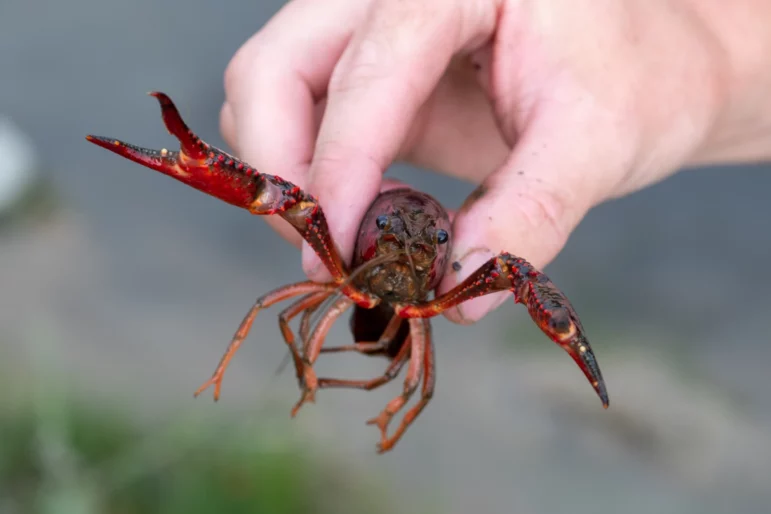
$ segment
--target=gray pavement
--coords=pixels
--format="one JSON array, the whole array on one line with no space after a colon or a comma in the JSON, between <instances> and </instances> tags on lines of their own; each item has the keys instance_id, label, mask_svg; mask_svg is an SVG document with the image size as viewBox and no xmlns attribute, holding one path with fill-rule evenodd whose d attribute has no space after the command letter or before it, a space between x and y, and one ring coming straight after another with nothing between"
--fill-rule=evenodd
<instances>
[{"instance_id":1,"label":"gray pavement","mask_svg":"<svg viewBox=\"0 0 771 514\"><path fill-rule=\"evenodd\" d=\"M459 327L437 320L438 390L433 402L394 453L382 458L374 455L375 430L363 425L397 389L371 393L329 391L289 426L319 440L368 473L387 471L403 497L439 495L452 512L579 512L670 513L768 512L771 505L771 416L768 315L771 304L769 166L688 171L647 190L597 208L584 221L548 272L567 292L581 314L609 384L612 407L605 413L569 359L534 330L520 307L509 304L475 327ZM57 371L93 394L146 406L158 420L178 410L197 409L215 415L218 409L253 407L283 353L273 313L266 315L230 370L219 406L190 394L212 370L233 330L255 295L301 277L299 255L257 219L85 143L84 134L97 133L147 145L170 146L154 102L143 93L154 88L170 93L193 128L212 144L221 144L217 117L222 98L222 72L233 52L276 11L281 2L103 2L76 0L67 3L5 0L0 7L0 109L30 134L66 205L55 222L0 238L0 332L4 353L22 362L43 351ZM457 206L472 186L399 166L392 174L430 192L449 206ZM376 375L383 363L347 357L322 363L327 372L353 376ZM269 388L288 409L297 393L289 373ZM342 325L332 333L347 338Z\"/></svg>"}]
</instances>

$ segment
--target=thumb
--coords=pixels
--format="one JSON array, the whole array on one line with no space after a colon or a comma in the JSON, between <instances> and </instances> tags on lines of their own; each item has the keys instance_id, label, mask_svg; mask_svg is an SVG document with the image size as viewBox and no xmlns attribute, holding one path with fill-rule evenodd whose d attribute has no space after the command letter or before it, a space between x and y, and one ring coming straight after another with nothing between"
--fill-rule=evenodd
<instances>
[{"instance_id":1,"label":"thumb","mask_svg":"<svg viewBox=\"0 0 771 514\"><path fill-rule=\"evenodd\" d=\"M530 127L522 135L515 148L501 168L489 175L467 199L455 218L453 228L455 241L451 263L461 263L450 268L437 293L447 292L465 279L491 258L503 251L522 257L540 270L553 259L564 246L570 234L587 212L602 196L601 178L606 177L605 172L616 174L597 165L603 160L593 158L591 148L577 146L576 141L587 141L575 133L570 137L559 137L553 127ZM511 292L501 292L469 300L446 312L445 316L453 322L466 324L476 322L511 297Z\"/></svg>"}]
</instances>

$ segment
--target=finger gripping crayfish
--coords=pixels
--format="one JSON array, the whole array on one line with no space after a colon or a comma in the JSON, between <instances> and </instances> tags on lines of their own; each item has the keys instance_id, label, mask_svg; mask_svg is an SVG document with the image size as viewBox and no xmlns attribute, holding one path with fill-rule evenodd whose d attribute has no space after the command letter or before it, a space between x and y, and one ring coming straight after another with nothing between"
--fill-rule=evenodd
<instances>
[{"instance_id":1,"label":"finger gripping crayfish","mask_svg":"<svg viewBox=\"0 0 771 514\"><path fill-rule=\"evenodd\" d=\"M202 141L186 125L169 96L159 92L149 93L159 101L166 129L180 141L180 151L144 149L115 139L89 135L86 140L128 159L155 170L256 215L280 215L309 243L333 277L329 284L306 281L281 287L258 298L240 325L212 377L195 392L196 396L214 384L214 399L218 399L225 369L248 334L259 311L282 301L300 297L279 315L280 330L290 350L302 395L292 411L293 417L305 402L314 402L316 390L335 386L371 390L394 380L406 363L407 367L403 390L368 424L375 424L381 431L380 452L390 450L429 402L435 387L434 346L429 318L472 298L500 291L511 291L515 302L524 304L540 329L571 356L583 372L607 409L609 400L601 372L580 321L568 299L547 277L522 258L503 252L488 261L452 290L429 300L430 294L441 280L447 266L451 247L451 226L445 209L429 195L402 188L381 193L374 201L361 223L351 269L346 266L329 234L326 218L316 199L293 184L276 176L262 173L242 161ZM317 377L313 367L321 353L347 351L388 357L391 362L382 376L369 380L348 380ZM326 335L335 320L353 306L351 325L355 343L347 346L324 347ZM420 401L407 412L392 436L388 437L388 424L420 387ZM303 348L298 348L289 322L301 314L300 333ZM313 328L309 318L319 308L320 318Z\"/></svg>"}]
</instances>

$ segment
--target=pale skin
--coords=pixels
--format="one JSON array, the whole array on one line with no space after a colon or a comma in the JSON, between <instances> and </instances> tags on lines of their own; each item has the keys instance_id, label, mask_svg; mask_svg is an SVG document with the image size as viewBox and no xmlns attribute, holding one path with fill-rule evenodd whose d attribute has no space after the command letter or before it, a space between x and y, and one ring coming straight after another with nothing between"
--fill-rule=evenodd
<instances>
[{"instance_id":1,"label":"pale skin","mask_svg":"<svg viewBox=\"0 0 771 514\"><path fill-rule=\"evenodd\" d=\"M449 290L494 254L507 250L542 268L557 255L578 223L592 207L660 181L686 165L760 161L771 158L771 0L292 0L237 52L226 71L221 126L226 141L240 157L263 172L281 176L318 197L342 256L350 260L360 219L379 191L390 186L381 175L397 159L483 185L478 196L455 215L453 223L454 250L452 260L461 262L460 272L447 274L438 292ZM454 322L474 323L511 296L504 292L472 300L445 314ZM303 244L303 266L310 279L328 281L328 273L308 246ZM302 239L276 216L265 220L299 248Z\"/></svg>"}]
</instances>

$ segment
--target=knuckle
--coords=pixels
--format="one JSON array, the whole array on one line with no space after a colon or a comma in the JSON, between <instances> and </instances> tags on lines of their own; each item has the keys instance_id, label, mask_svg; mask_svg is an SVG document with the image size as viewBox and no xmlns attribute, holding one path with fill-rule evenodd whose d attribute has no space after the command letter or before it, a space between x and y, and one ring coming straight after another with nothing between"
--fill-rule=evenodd
<instances>
[{"instance_id":1,"label":"knuckle","mask_svg":"<svg viewBox=\"0 0 771 514\"><path fill-rule=\"evenodd\" d=\"M249 50L246 45L238 50L231 59L226 68L224 74L224 88L226 99L233 102L237 97L237 93L240 88L240 85L248 74L248 70L253 63Z\"/></svg>"},{"instance_id":2,"label":"knuckle","mask_svg":"<svg viewBox=\"0 0 771 514\"><path fill-rule=\"evenodd\" d=\"M415 33L416 31L423 32L441 24L440 21L445 14L453 11L456 3L443 0L377 0L372 5L369 15L369 24L373 32L390 33L395 39L403 39L406 35Z\"/></svg>"},{"instance_id":3,"label":"knuckle","mask_svg":"<svg viewBox=\"0 0 771 514\"><path fill-rule=\"evenodd\" d=\"M570 233L583 215L576 209L570 194L552 189L543 188L535 189L526 188L512 193L516 196L511 199L511 193L502 193L494 203L493 208L499 215L492 216L485 235L485 240L503 245L495 251L502 249L525 257L537 267L542 266L551 261L567 242Z\"/></svg>"},{"instance_id":4,"label":"knuckle","mask_svg":"<svg viewBox=\"0 0 771 514\"><path fill-rule=\"evenodd\" d=\"M486 43L494 32L499 20L499 2L496 0L491 1L487 0L468 1L464 0L455 2L458 9L458 16L460 21L459 36L460 40L465 42L465 49L469 50L479 48Z\"/></svg>"},{"instance_id":5,"label":"knuckle","mask_svg":"<svg viewBox=\"0 0 771 514\"><path fill-rule=\"evenodd\" d=\"M375 83L382 81L388 76L393 66L393 54L391 44L387 41L377 37L367 36L357 45L344 55L343 61L336 67L329 81L329 94L346 94L359 91L370 87Z\"/></svg>"},{"instance_id":6,"label":"knuckle","mask_svg":"<svg viewBox=\"0 0 771 514\"><path fill-rule=\"evenodd\" d=\"M566 241L571 228L567 223L569 204L568 195L552 190L544 189L536 191L525 191L520 193L515 204L517 210L532 228L539 231L550 231L554 236L555 241L562 243Z\"/></svg>"},{"instance_id":7,"label":"knuckle","mask_svg":"<svg viewBox=\"0 0 771 514\"><path fill-rule=\"evenodd\" d=\"M226 102L224 102L220 110L219 121L220 131L224 140L237 154L240 153L237 140L235 122L231 106Z\"/></svg>"},{"instance_id":8,"label":"knuckle","mask_svg":"<svg viewBox=\"0 0 771 514\"><path fill-rule=\"evenodd\" d=\"M403 391L403 395L407 396L411 396L417 389L419 385L419 379L413 379L408 381L408 383L405 383Z\"/></svg>"},{"instance_id":9,"label":"knuckle","mask_svg":"<svg viewBox=\"0 0 771 514\"><path fill-rule=\"evenodd\" d=\"M445 67L444 63L435 63L430 58L415 59L416 53L425 54L440 41L456 41L461 23L457 3L440 0L381 0L373 3L369 12L367 21L349 47L331 78L329 86L331 92L343 93L367 88L398 73L403 79L403 87L411 89L410 77L417 73L426 73L426 67Z\"/></svg>"},{"instance_id":10,"label":"knuckle","mask_svg":"<svg viewBox=\"0 0 771 514\"><path fill-rule=\"evenodd\" d=\"M237 98L247 79L251 74L252 70L260 69L259 77L263 77L273 68L268 61L275 53L276 43L281 40L282 34L286 34L287 26L292 24L303 11L307 3L314 0L306 0L300 1L294 0L286 3L272 19L261 29L253 35L238 49L229 62L224 73L224 87L227 100Z\"/></svg>"},{"instance_id":11,"label":"knuckle","mask_svg":"<svg viewBox=\"0 0 771 514\"><path fill-rule=\"evenodd\" d=\"M236 51L226 67L224 74L224 88L226 99L230 101L237 102L243 92L250 90L250 81L259 80L270 80L270 70L276 68L268 62L269 57L270 35L262 30L254 35ZM257 75L254 70L261 70Z\"/></svg>"},{"instance_id":12,"label":"knuckle","mask_svg":"<svg viewBox=\"0 0 771 514\"><path fill-rule=\"evenodd\" d=\"M387 166L386 158L367 151L355 145L344 143L338 140L320 140L316 146L313 165L311 169L310 181L315 183L320 175L326 172L326 170L335 170L345 168L350 168L354 162L357 166L363 166L372 167L382 172Z\"/></svg>"},{"instance_id":13,"label":"knuckle","mask_svg":"<svg viewBox=\"0 0 771 514\"><path fill-rule=\"evenodd\" d=\"M519 198L517 198L516 207L519 212L532 228L540 230L550 227L559 240L567 239L567 227L564 227L565 214L567 210L567 200L564 195L551 190L546 189L537 191L526 191L519 193Z\"/></svg>"}]
</instances>

